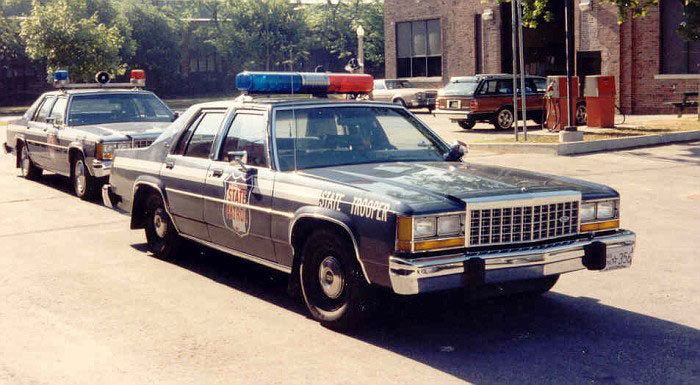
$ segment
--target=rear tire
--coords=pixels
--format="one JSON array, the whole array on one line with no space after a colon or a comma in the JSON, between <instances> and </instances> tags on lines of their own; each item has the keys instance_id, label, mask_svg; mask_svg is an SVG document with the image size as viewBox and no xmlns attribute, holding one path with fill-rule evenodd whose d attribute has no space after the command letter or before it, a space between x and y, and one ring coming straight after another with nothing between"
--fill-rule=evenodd
<instances>
[{"instance_id":1,"label":"rear tire","mask_svg":"<svg viewBox=\"0 0 700 385\"><path fill-rule=\"evenodd\" d=\"M471 129L475 126L476 122L476 121L472 119L468 119L466 120L460 120L458 121L458 125L463 129L467 130Z\"/></svg>"},{"instance_id":2,"label":"rear tire","mask_svg":"<svg viewBox=\"0 0 700 385\"><path fill-rule=\"evenodd\" d=\"M355 328L366 315L371 306L369 306L368 286L360 268L352 253L353 247L343 235L333 231L322 229L312 233L304 245L301 256L302 260L299 269L299 279L304 300L313 318L318 321L324 326L336 330L346 330Z\"/></svg>"},{"instance_id":3,"label":"rear tire","mask_svg":"<svg viewBox=\"0 0 700 385\"><path fill-rule=\"evenodd\" d=\"M587 123L587 111L586 104L583 102L576 104L575 115L576 126L585 126Z\"/></svg>"},{"instance_id":4,"label":"rear tire","mask_svg":"<svg viewBox=\"0 0 700 385\"><path fill-rule=\"evenodd\" d=\"M175 256L181 243L181 239L169 216L166 211L161 197L155 194L151 194L146 199L146 218L145 229L146 237L149 249L157 258L166 260L171 259Z\"/></svg>"},{"instance_id":5,"label":"rear tire","mask_svg":"<svg viewBox=\"0 0 700 385\"><path fill-rule=\"evenodd\" d=\"M506 130L511 128L513 124L514 120L514 116L513 109L509 107L501 107L497 112L492 121L492 123L496 129L502 130Z\"/></svg>"},{"instance_id":6,"label":"rear tire","mask_svg":"<svg viewBox=\"0 0 700 385\"><path fill-rule=\"evenodd\" d=\"M71 165L71 185L76 196L83 200L92 200L96 196L97 184L96 178L95 178L90 174L82 154L78 154L74 159Z\"/></svg>"},{"instance_id":7,"label":"rear tire","mask_svg":"<svg viewBox=\"0 0 700 385\"><path fill-rule=\"evenodd\" d=\"M26 179L31 180L36 180L40 178L43 172L43 170L35 165L33 161L30 158L28 152L25 145L19 145L19 159L21 175Z\"/></svg>"}]
</instances>

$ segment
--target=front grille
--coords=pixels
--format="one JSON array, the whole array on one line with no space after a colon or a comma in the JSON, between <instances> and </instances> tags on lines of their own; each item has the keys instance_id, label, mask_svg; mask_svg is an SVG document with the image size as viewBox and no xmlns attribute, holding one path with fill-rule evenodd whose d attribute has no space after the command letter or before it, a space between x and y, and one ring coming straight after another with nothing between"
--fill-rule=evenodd
<instances>
[{"instance_id":1,"label":"front grille","mask_svg":"<svg viewBox=\"0 0 700 385\"><path fill-rule=\"evenodd\" d=\"M152 144L154 140L152 139L140 139L138 140L134 139L132 143L132 148L143 148L148 147Z\"/></svg>"},{"instance_id":2,"label":"front grille","mask_svg":"<svg viewBox=\"0 0 700 385\"><path fill-rule=\"evenodd\" d=\"M492 207L478 207L468 208L469 227L467 237L469 246L484 246L545 240L577 234L579 226L579 199L542 203L510 205L506 206L500 205Z\"/></svg>"},{"instance_id":3,"label":"front grille","mask_svg":"<svg viewBox=\"0 0 700 385\"><path fill-rule=\"evenodd\" d=\"M425 94L426 97L429 98L436 98L437 96L437 92L435 91L426 91Z\"/></svg>"}]
</instances>

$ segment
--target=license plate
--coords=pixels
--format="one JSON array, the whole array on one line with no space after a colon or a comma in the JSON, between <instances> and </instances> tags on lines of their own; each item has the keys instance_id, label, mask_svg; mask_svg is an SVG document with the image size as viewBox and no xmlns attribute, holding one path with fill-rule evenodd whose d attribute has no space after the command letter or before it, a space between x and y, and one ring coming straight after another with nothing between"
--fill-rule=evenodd
<instances>
[{"instance_id":1,"label":"license plate","mask_svg":"<svg viewBox=\"0 0 700 385\"><path fill-rule=\"evenodd\" d=\"M632 261L634 245L627 245L613 248L608 248L606 254L606 266L602 271L608 271L623 268L629 267Z\"/></svg>"},{"instance_id":2,"label":"license plate","mask_svg":"<svg viewBox=\"0 0 700 385\"><path fill-rule=\"evenodd\" d=\"M448 101L448 108L453 109L457 109L461 108L461 101L457 100L452 100Z\"/></svg>"}]
</instances>

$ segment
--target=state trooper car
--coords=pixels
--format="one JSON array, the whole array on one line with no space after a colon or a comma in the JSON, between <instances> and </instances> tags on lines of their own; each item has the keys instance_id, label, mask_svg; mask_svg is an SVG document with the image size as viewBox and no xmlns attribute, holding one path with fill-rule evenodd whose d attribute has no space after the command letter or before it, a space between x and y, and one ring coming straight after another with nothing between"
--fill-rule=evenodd
<instances>
[{"instance_id":1,"label":"state trooper car","mask_svg":"<svg viewBox=\"0 0 700 385\"><path fill-rule=\"evenodd\" d=\"M143 70L131 70L130 83L110 83L110 75L104 71L96 75L97 84L69 84L67 71L61 70L54 73L54 84L59 90L42 94L20 119L9 122L5 147L6 153L16 153L16 167L20 168L22 176L29 179L39 179L44 169L70 177L73 190L79 198L88 199L99 193L99 186L106 181L110 171L114 151L118 148L143 147L150 145L174 119L175 115L155 94L141 89L145 84L145 74Z\"/></svg>"},{"instance_id":2,"label":"state trooper car","mask_svg":"<svg viewBox=\"0 0 700 385\"><path fill-rule=\"evenodd\" d=\"M500 285L515 281L530 291L545 292L553 286L560 274L580 270L608 270L630 266L636 234L620 228L619 194L609 187L562 177L462 162L463 146L449 146L404 107L389 103L271 95L280 93L313 94L368 92L372 87L372 76L355 74L259 73L243 72L236 77L237 87L246 93L235 100L193 105L148 148L117 151L109 184L103 187L103 198L108 207L117 204L131 212L131 229L144 228L149 247L157 257L168 258L178 251L179 240L187 239L290 274L292 283L298 285L312 317L333 329L353 326L369 307L371 288L385 287L402 296L447 289Z\"/></svg>"}]
</instances>

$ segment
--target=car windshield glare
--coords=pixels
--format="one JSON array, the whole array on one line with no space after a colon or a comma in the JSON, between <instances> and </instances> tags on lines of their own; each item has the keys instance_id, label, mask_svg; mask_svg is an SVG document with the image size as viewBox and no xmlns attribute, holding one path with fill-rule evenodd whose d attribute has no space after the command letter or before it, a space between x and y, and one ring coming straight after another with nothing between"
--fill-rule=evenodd
<instances>
[{"instance_id":1,"label":"car windshield glare","mask_svg":"<svg viewBox=\"0 0 700 385\"><path fill-rule=\"evenodd\" d=\"M476 78L471 79L467 79L455 81L449 83L439 91L439 96L472 96L475 92L477 88L479 83Z\"/></svg>"},{"instance_id":2,"label":"car windshield glare","mask_svg":"<svg viewBox=\"0 0 700 385\"><path fill-rule=\"evenodd\" d=\"M431 133L416 119L407 112L397 108L365 106L352 106L346 107L330 106L326 107L302 108L277 110L275 114L275 142L279 166L282 171L353 164L405 161L442 161L449 148Z\"/></svg>"},{"instance_id":3,"label":"car windshield glare","mask_svg":"<svg viewBox=\"0 0 700 385\"><path fill-rule=\"evenodd\" d=\"M385 82L388 89L410 88L414 88L413 84L406 80L389 80Z\"/></svg>"},{"instance_id":4,"label":"car windshield glare","mask_svg":"<svg viewBox=\"0 0 700 385\"><path fill-rule=\"evenodd\" d=\"M102 94L74 95L70 104L67 124L71 126L126 122L171 122L174 117L171 111L154 95L145 93L108 93Z\"/></svg>"}]
</instances>

